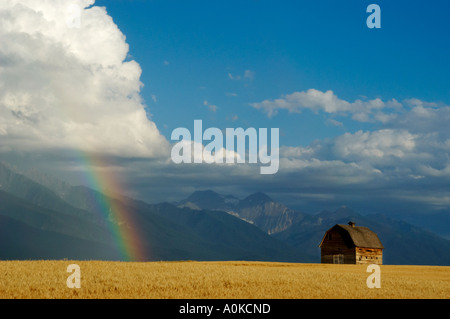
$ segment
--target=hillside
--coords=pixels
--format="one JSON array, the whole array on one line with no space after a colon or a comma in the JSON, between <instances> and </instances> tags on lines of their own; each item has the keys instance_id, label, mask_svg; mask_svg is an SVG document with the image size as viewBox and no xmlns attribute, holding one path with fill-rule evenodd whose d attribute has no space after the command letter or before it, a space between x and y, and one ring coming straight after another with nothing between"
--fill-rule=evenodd
<instances>
[{"instance_id":1,"label":"hillside","mask_svg":"<svg viewBox=\"0 0 450 319\"><path fill-rule=\"evenodd\" d=\"M29 225L16 219L0 215L0 223L1 227L0 236L0 259L3 260L56 259L71 259L76 258L80 260L98 259L107 260L118 260L119 256L112 245L99 243L94 241L83 239L53 231L37 228Z\"/></svg>"},{"instance_id":2,"label":"hillside","mask_svg":"<svg viewBox=\"0 0 450 319\"><path fill-rule=\"evenodd\" d=\"M4 222L0 226L2 240L1 259L28 259L33 258L44 259L61 258L84 259L121 259L116 245L117 237L110 231L118 225L134 238L123 236L128 243L139 234L138 241L133 242L133 249L140 251L142 260L270 260L299 261L301 256L287 245L268 235L256 227L222 212L181 208L168 204L151 205L126 198L110 198L103 194L85 187L72 187L66 184L63 192L56 193L49 187L36 182L18 172L0 164L0 216ZM114 215L110 207L126 212L125 216Z\"/></svg>"}]
</instances>

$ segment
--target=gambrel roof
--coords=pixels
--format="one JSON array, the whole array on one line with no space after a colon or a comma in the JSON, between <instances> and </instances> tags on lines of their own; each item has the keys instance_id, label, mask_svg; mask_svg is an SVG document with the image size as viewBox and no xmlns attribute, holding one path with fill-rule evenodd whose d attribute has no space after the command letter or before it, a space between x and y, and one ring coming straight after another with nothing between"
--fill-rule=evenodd
<instances>
[{"instance_id":1,"label":"gambrel roof","mask_svg":"<svg viewBox=\"0 0 450 319\"><path fill-rule=\"evenodd\" d=\"M384 248L376 233L375 233L366 227L360 226L336 224L336 225L329 229L325 234L319 246L321 247L326 235L329 231L333 230L337 231L349 239L355 247L374 248Z\"/></svg>"}]
</instances>

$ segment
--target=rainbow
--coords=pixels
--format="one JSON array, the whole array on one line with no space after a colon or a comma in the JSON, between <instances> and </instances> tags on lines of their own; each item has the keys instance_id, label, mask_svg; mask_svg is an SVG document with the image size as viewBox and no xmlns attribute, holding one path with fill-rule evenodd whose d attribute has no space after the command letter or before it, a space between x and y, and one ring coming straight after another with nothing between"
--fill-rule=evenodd
<instances>
[{"instance_id":1,"label":"rainbow","mask_svg":"<svg viewBox=\"0 0 450 319\"><path fill-rule=\"evenodd\" d=\"M139 229L133 219L133 212L128 211L130 206L126 204L130 200L120 195L124 194L121 182L118 177L103 169L106 163L102 156L83 152L79 152L79 160L83 167L83 177L85 185L101 193L95 199L95 204L103 220L107 222L109 230L120 255L120 260L127 261L142 261L146 260L146 255L142 248L142 237ZM119 194L118 196L109 194Z\"/></svg>"}]
</instances>

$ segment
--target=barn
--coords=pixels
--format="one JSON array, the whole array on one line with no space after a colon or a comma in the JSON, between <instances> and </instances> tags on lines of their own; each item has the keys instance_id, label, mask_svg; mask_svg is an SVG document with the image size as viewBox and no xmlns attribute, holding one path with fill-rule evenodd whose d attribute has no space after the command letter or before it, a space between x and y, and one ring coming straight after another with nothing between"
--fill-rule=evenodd
<instances>
[{"instance_id":1,"label":"barn","mask_svg":"<svg viewBox=\"0 0 450 319\"><path fill-rule=\"evenodd\" d=\"M328 230L325 233L319 246L321 249L321 263L346 264L382 264L382 257L383 247L376 233L375 233L366 227L356 226L354 222L350 221L347 225L337 224Z\"/></svg>"}]
</instances>

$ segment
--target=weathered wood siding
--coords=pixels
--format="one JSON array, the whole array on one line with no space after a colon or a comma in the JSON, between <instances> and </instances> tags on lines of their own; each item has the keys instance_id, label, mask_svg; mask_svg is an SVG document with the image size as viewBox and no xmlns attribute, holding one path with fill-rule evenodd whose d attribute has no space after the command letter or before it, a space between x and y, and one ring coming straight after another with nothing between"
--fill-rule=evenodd
<instances>
[{"instance_id":1,"label":"weathered wood siding","mask_svg":"<svg viewBox=\"0 0 450 319\"><path fill-rule=\"evenodd\" d=\"M382 264L382 249L376 248L368 248L356 247L355 249L356 263L359 264Z\"/></svg>"},{"instance_id":2,"label":"weathered wood siding","mask_svg":"<svg viewBox=\"0 0 450 319\"><path fill-rule=\"evenodd\" d=\"M337 231L329 231L325 236L322 244L321 251L321 263L332 263L336 262L336 258L333 259L333 256L338 255L343 255L343 264L354 264L357 262L355 260L356 256L355 251L355 247L350 244L347 238Z\"/></svg>"}]
</instances>

